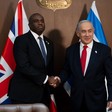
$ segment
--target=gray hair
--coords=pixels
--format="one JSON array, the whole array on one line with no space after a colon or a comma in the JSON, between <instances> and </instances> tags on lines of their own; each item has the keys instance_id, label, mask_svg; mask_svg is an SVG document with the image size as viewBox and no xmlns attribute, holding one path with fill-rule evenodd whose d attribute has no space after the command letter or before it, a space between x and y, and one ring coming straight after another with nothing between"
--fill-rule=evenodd
<instances>
[{"instance_id":1,"label":"gray hair","mask_svg":"<svg viewBox=\"0 0 112 112\"><path fill-rule=\"evenodd\" d=\"M77 33L80 29L80 27L82 23L89 22L94 30L94 27L92 23L88 20L81 20L78 24L76 29Z\"/></svg>"}]
</instances>

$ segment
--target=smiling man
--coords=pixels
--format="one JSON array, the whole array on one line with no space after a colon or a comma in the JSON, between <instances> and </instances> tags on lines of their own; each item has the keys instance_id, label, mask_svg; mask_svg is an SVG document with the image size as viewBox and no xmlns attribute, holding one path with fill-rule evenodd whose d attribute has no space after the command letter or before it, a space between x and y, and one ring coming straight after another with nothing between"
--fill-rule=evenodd
<instances>
[{"instance_id":1,"label":"smiling man","mask_svg":"<svg viewBox=\"0 0 112 112\"><path fill-rule=\"evenodd\" d=\"M50 101L50 87L48 83L50 82L50 75L53 75L53 59L54 53L53 44L43 33L45 29L45 25L44 18L41 14L37 13L35 13L31 15L29 19L29 23L30 31L25 34L22 35L17 37L14 43L14 49L13 47L14 56L16 63L16 70L15 68L14 74L10 82L8 94L10 99L13 104L19 104L38 103L43 103L49 107Z\"/></svg>"},{"instance_id":2,"label":"smiling man","mask_svg":"<svg viewBox=\"0 0 112 112\"><path fill-rule=\"evenodd\" d=\"M76 43L68 48L67 47L66 53L65 64L62 71L61 71L60 75L55 77L54 79L54 83L51 85L55 87L59 85L59 83L64 83L70 76L72 80L71 93L71 102L72 108L71 106L72 112L106 112L106 108L108 107L108 109L112 109L112 62L111 49L107 46L100 43L98 43L93 40L94 28L91 22L87 20L83 20L81 21L80 21L77 27L77 32L76 30L77 35L80 39L81 40L77 43ZM105 84L105 76L107 80L108 94L108 99L107 96Z\"/></svg>"}]
</instances>

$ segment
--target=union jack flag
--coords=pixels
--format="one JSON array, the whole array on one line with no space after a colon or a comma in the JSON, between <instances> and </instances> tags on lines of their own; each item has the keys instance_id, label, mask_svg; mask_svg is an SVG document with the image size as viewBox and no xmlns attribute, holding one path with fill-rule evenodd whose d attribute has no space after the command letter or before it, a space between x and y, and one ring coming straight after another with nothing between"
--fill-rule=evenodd
<instances>
[{"instance_id":1,"label":"union jack flag","mask_svg":"<svg viewBox=\"0 0 112 112\"><path fill-rule=\"evenodd\" d=\"M10 103L9 99L7 95L9 82L12 76L16 65L13 55L13 47L14 41L16 37L25 33L28 32L29 29L28 22L25 11L24 9L22 0L18 0L20 1L18 2L14 18L13 19L13 20L8 36L5 47L3 51L2 55L0 59L0 104L6 104Z\"/></svg>"}]
</instances>

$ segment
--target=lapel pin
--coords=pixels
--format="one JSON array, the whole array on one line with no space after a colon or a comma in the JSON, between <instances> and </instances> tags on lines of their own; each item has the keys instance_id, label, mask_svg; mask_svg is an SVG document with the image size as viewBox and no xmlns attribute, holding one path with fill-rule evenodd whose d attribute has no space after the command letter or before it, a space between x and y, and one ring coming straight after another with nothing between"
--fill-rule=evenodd
<instances>
[{"instance_id":1,"label":"lapel pin","mask_svg":"<svg viewBox=\"0 0 112 112\"><path fill-rule=\"evenodd\" d=\"M50 42L46 41L47 44L50 44L48 43Z\"/></svg>"},{"instance_id":2,"label":"lapel pin","mask_svg":"<svg viewBox=\"0 0 112 112\"><path fill-rule=\"evenodd\" d=\"M97 53L97 51L94 52Z\"/></svg>"}]
</instances>

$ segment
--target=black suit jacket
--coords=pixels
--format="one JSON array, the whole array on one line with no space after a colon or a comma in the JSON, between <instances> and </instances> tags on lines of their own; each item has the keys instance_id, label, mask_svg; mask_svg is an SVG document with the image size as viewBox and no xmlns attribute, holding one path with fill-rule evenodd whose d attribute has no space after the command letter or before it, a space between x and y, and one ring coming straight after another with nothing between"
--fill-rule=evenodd
<instances>
[{"instance_id":1,"label":"black suit jacket","mask_svg":"<svg viewBox=\"0 0 112 112\"><path fill-rule=\"evenodd\" d=\"M67 77L71 77L72 81L71 92L71 98L73 106L73 108L72 106L73 112L80 112L81 104L84 99L89 111L90 112L105 112L106 104L107 103L106 98L106 93L105 80L105 76L107 79L107 83L109 94L108 100L111 100L112 102L112 63L111 50L109 47L102 44L98 43L94 41L92 50L88 66L86 71L85 76L83 76L81 68L80 57L80 43L75 43L77 44L73 45L67 49L66 57L65 61L65 65L63 70L60 75L61 81L64 82L69 78Z\"/></svg>"},{"instance_id":2,"label":"black suit jacket","mask_svg":"<svg viewBox=\"0 0 112 112\"><path fill-rule=\"evenodd\" d=\"M44 36L44 39L47 50L47 64L45 67L45 63L39 47L35 39L31 33L30 30L29 32L16 38L15 42L14 43L14 47L13 52L14 50L14 56L16 63L16 68L14 72L14 74L10 82L8 96L9 94L9 98L16 100L22 101L24 102L28 102L37 103L41 101L45 92L47 94L49 95L50 94L48 85L43 83L45 80L47 75L53 75L53 44L49 39ZM45 100L47 100L46 98Z\"/></svg>"}]
</instances>

